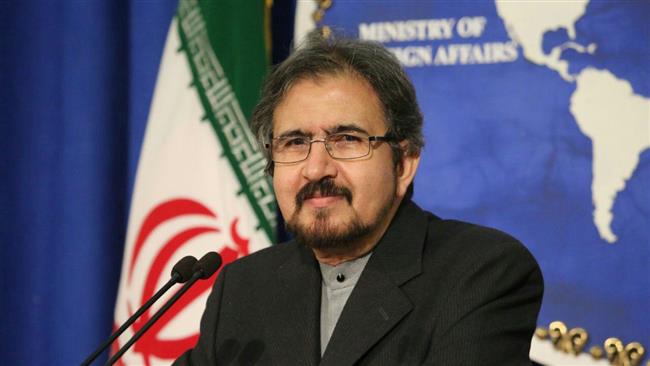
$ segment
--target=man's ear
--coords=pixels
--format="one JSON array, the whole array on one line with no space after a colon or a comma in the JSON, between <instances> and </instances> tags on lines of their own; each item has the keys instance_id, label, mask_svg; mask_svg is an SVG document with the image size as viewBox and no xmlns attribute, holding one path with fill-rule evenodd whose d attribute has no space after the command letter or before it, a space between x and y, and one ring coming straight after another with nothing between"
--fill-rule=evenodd
<instances>
[{"instance_id":1,"label":"man's ear","mask_svg":"<svg viewBox=\"0 0 650 366\"><path fill-rule=\"evenodd\" d=\"M396 192L398 197L403 198L409 186L413 181L419 164L420 158L419 152L409 155L408 152L408 142L406 141L401 142L403 154L400 163L398 164L396 173L397 175L397 183Z\"/></svg>"}]
</instances>

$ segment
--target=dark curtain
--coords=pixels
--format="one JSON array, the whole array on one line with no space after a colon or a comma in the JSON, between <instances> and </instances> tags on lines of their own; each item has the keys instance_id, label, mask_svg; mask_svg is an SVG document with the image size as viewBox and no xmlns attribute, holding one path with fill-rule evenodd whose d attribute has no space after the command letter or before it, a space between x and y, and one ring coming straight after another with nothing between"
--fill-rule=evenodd
<instances>
[{"instance_id":1,"label":"dark curtain","mask_svg":"<svg viewBox=\"0 0 650 366\"><path fill-rule=\"evenodd\" d=\"M130 193L154 84L166 34L176 6L176 0L144 1L73 0L54 2L47 0L2 0L0 4L0 150L2 154L0 161L0 265L2 269L0 304L0 358L5 365L77 365L110 334L125 235Z\"/></svg>"}]
</instances>

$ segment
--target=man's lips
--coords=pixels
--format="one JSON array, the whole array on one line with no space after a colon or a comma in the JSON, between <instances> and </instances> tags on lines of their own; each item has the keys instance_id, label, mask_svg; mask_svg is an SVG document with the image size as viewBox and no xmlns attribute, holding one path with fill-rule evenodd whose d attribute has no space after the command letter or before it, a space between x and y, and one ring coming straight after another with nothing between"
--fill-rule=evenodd
<instances>
[{"instance_id":1,"label":"man's lips","mask_svg":"<svg viewBox=\"0 0 650 366\"><path fill-rule=\"evenodd\" d=\"M327 177L319 181L314 181L310 182L301 188L296 195L295 203L298 210L302 207L303 203L307 203L312 207L325 207L334 204L342 198L344 198L350 205L352 201L352 194L350 190L343 186L337 186L331 178Z\"/></svg>"},{"instance_id":2,"label":"man's lips","mask_svg":"<svg viewBox=\"0 0 650 366\"><path fill-rule=\"evenodd\" d=\"M329 196L315 196L305 199L305 203L312 207L317 208L323 208L335 203L345 198L341 195L331 195Z\"/></svg>"}]
</instances>

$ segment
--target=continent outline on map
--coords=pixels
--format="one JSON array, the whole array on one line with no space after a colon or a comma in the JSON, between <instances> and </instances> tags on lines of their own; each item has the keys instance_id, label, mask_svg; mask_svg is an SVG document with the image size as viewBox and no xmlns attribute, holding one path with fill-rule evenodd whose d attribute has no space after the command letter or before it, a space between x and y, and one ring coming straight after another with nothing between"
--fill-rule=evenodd
<instances>
[{"instance_id":1,"label":"continent outline on map","mask_svg":"<svg viewBox=\"0 0 650 366\"><path fill-rule=\"evenodd\" d=\"M582 53L594 54L597 46L593 44L585 46L574 42L576 35L575 24L584 14L589 1L524 3L495 0L498 15L503 20L510 38L522 47L524 58L535 64L556 71L563 80L577 85L569 101L571 112L581 132L592 140L592 181L593 221L600 237L608 243L616 243L617 237L611 228L614 217L612 211L617 195L625 189L626 183L632 176L638 165L641 153L650 147L650 99L634 93L629 81L615 76L611 71L587 67L574 76L569 73L569 62L560 58L564 50L572 49ZM554 47L548 53L544 53L542 43L545 32L565 28L570 41Z\"/></svg>"}]
</instances>

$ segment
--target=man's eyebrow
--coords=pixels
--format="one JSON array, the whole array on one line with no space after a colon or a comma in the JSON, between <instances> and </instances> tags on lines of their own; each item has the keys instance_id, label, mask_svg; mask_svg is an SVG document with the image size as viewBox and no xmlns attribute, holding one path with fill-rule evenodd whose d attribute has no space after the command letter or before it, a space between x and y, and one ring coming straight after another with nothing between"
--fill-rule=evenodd
<instances>
[{"instance_id":1,"label":"man's eyebrow","mask_svg":"<svg viewBox=\"0 0 650 366\"><path fill-rule=\"evenodd\" d=\"M357 125L352 123L353 124L344 124L338 125L331 129L325 130L329 134L347 132L358 132L366 134L368 134L368 132L364 129Z\"/></svg>"},{"instance_id":2,"label":"man's eyebrow","mask_svg":"<svg viewBox=\"0 0 650 366\"><path fill-rule=\"evenodd\" d=\"M306 133L300 129L291 129L293 130L289 130L282 133L275 137L278 138L288 137L295 136L307 136L311 137L311 135L310 133Z\"/></svg>"},{"instance_id":3,"label":"man's eyebrow","mask_svg":"<svg viewBox=\"0 0 650 366\"><path fill-rule=\"evenodd\" d=\"M357 132L367 134L369 133L366 130L359 126L353 123L348 124L340 124L328 129L325 129L326 134L330 134L348 132ZM306 132L300 129L293 129L282 132L276 138L292 137L299 136L303 136L311 138L313 134L309 132Z\"/></svg>"}]
</instances>

